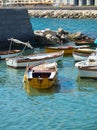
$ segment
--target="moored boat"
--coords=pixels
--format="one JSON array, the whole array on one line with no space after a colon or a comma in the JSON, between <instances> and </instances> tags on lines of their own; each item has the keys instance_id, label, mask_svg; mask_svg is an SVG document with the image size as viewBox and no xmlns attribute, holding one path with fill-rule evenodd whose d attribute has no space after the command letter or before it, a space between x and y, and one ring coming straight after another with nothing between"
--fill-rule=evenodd
<instances>
[{"instance_id":1,"label":"moored boat","mask_svg":"<svg viewBox=\"0 0 97 130\"><path fill-rule=\"evenodd\" d=\"M46 89L52 87L52 86L55 82L57 77L57 63L55 62L49 63L46 62L38 64L35 66L29 66L27 67L24 75L23 82L27 84L31 87L38 89Z\"/></svg>"},{"instance_id":2,"label":"moored boat","mask_svg":"<svg viewBox=\"0 0 97 130\"><path fill-rule=\"evenodd\" d=\"M21 50L11 50L9 51L5 50L7 51L3 50L5 51L0 51L0 60L10 57L18 56L21 52Z\"/></svg>"},{"instance_id":3,"label":"moored boat","mask_svg":"<svg viewBox=\"0 0 97 130\"><path fill-rule=\"evenodd\" d=\"M33 48L30 44L29 42L23 42L17 39L11 38L7 40L11 41L9 48L9 50L6 50L0 51L0 59L3 59L17 56L21 53L23 52L26 47L33 49ZM11 47L13 42L17 43L18 44L23 44L24 46L23 50L11 50Z\"/></svg>"},{"instance_id":4,"label":"moored boat","mask_svg":"<svg viewBox=\"0 0 97 130\"><path fill-rule=\"evenodd\" d=\"M74 49L73 53L72 54L75 61L79 61L86 60L89 56L90 54L96 51L96 50L89 48L82 48L84 49L79 48L78 49Z\"/></svg>"},{"instance_id":5,"label":"moored boat","mask_svg":"<svg viewBox=\"0 0 97 130\"><path fill-rule=\"evenodd\" d=\"M72 55L72 53L74 49L74 47L70 46L58 46L54 47L46 47L45 49L46 53L56 52L60 51L64 51L64 56L67 55Z\"/></svg>"},{"instance_id":6,"label":"moored boat","mask_svg":"<svg viewBox=\"0 0 97 130\"><path fill-rule=\"evenodd\" d=\"M18 57L12 58L7 58L6 60L6 64L11 67L16 68L23 68L27 66L28 65L34 65L41 62L41 61L52 62L56 61L56 62L62 59L64 54L64 51L58 51L60 52L47 53L43 53L31 55Z\"/></svg>"},{"instance_id":7,"label":"moored boat","mask_svg":"<svg viewBox=\"0 0 97 130\"><path fill-rule=\"evenodd\" d=\"M93 52L93 54L89 56L87 60L79 62L78 61L75 65L78 69L79 77L84 78L97 78L97 53L96 56Z\"/></svg>"},{"instance_id":8,"label":"moored boat","mask_svg":"<svg viewBox=\"0 0 97 130\"><path fill-rule=\"evenodd\" d=\"M76 40L75 43L77 46L86 45L94 46L94 43L95 39L94 39L88 38L90 39L86 39Z\"/></svg>"},{"instance_id":9,"label":"moored boat","mask_svg":"<svg viewBox=\"0 0 97 130\"><path fill-rule=\"evenodd\" d=\"M82 48L86 48L90 46L87 45L85 45L81 46L77 47L79 46L56 46L46 47L45 50L46 53L55 52L60 51L64 51L64 56L71 55L72 55L73 52L75 48L80 48L78 47Z\"/></svg>"}]
</instances>

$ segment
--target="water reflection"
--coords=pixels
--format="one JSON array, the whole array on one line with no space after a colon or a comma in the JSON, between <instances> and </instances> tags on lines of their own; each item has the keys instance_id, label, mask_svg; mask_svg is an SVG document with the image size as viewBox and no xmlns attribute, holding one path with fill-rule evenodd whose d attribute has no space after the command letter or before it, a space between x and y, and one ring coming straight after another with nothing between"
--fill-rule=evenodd
<instances>
[{"instance_id":1,"label":"water reflection","mask_svg":"<svg viewBox=\"0 0 97 130\"><path fill-rule=\"evenodd\" d=\"M25 69L20 70L11 68L7 66L3 69L3 73L1 73L0 78L0 85L4 87L5 85L5 87L8 86L12 86L16 87L18 85L19 87L21 83L22 84L23 77Z\"/></svg>"},{"instance_id":2,"label":"water reflection","mask_svg":"<svg viewBox=\"0 0 97 130\"><path fill-rule=\"evenodd\" d=\"M60 89L60 86L57 81L56 82L51 88L45 89L36 89L30 86L29 85L28 83L24 83L23 85L24 89L27 93L28 95L33 96L40 96L44 95L42 96L46 95L55 94L53 93L58 93Z\"/></svg>"},{"instance_id":3,"label":"water reflection","mask_svg":"<svg viewBox=\"0 0 97 130\"><path fill-rule=\"evenodd\" d=\"M78 76L76 80L77 82L78 90L84 92L97 92L97 79L82 79Z\"/></svg>"}]
</instances>

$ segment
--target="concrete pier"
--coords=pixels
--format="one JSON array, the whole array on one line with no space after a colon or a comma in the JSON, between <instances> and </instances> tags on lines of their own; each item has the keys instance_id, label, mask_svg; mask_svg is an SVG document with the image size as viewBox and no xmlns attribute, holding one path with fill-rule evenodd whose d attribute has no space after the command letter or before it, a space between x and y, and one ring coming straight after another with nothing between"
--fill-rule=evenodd
<instances>
[{"instance_id":1,"label":"concrete pier","mask_svg":"<svg viewBox=\"0 0 97 130\"><path fill-rule=\"evenodd\" d=\"M0 51L3 48L8 48L10 43L9 44L8 39L13 37L14 38L21 40L25 42L26 41L33 41L34 34L33 31L32 26L30 22L30 16L28 15L28 11L26 9L8 8L9 9L5 8L1 8L3 9L0 9Z\"/></svg>"}]
</instances>

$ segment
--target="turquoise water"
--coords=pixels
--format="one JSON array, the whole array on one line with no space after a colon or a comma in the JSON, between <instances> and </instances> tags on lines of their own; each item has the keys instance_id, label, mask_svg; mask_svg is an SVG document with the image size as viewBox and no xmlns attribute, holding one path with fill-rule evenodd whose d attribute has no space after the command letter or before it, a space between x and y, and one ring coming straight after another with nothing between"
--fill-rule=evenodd
<instances>
[{"instance_id":1,"label":"turquoise water","mask_svg":"<svg viewBox=\"0 0 97 130\"><path fill-rule=\"evenodd\" d=\"M56 130L97 130L97 80L89 79L79 79L77 70L74 65L75 64L74 60L72 56L67 56L69 57L64 57L58 64L58 77L57 81L53 87L47 90L42 90L40 91L35 89L31 89L23 85L22 81L25 70L26 69L22 69L18 70L10 68L6 66L5 61L0 61L0 130ZM86 34L96 37L97 35L97 20L87 20L81 19L83 20L63 19L44 19L34 18L30 20L32 21L34 30L38 30L48 28L55 30L60 27L64 28L64 29L72 32L81 31L85 33ZM44 49L35 48L34 53L44 51ZM87 27L85 26L88 25Z\"/></svg>"}]
</instances>

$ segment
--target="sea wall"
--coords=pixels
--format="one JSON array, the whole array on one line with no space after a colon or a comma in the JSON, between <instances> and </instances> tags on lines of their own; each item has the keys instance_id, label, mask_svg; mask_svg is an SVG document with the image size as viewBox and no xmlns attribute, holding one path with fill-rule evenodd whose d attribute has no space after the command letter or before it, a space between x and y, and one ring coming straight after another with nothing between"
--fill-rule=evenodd
<instances>
[{"instance_id":1,"label":"sea wall","mask_svg":"<svg viewBox=\"0 0 97 130\"><path fill-rule=\"evenodd\" d=\"M22 8L23 9L12 8L14 9L10 8L4 8L0 9L0 49L2 48L6 48L4 49L8 48L10 43L9 43L8 39L13 37L14 38L24 41L33 41L34 34L31 23L30 22L30 17L27 10Z\"/></svg>"},{"instance_id":2,"label":"sea wall","mask_svg":"<svg viewBox=\"0 0 97 130\"><path fill-rule=\"evenodd\" d=\"M39 9L37 10L38 9L33 10L29 9L31 10L28 10L28 14L29 13L31 17L38 17L42 18L40 17L49 18L75 18L79 19L84 18L97 18L97 10L62 10L64 9L56 10L44 10L46 9L42 10L44 9L40 10Z\"/></svg>"}]
</instances>

